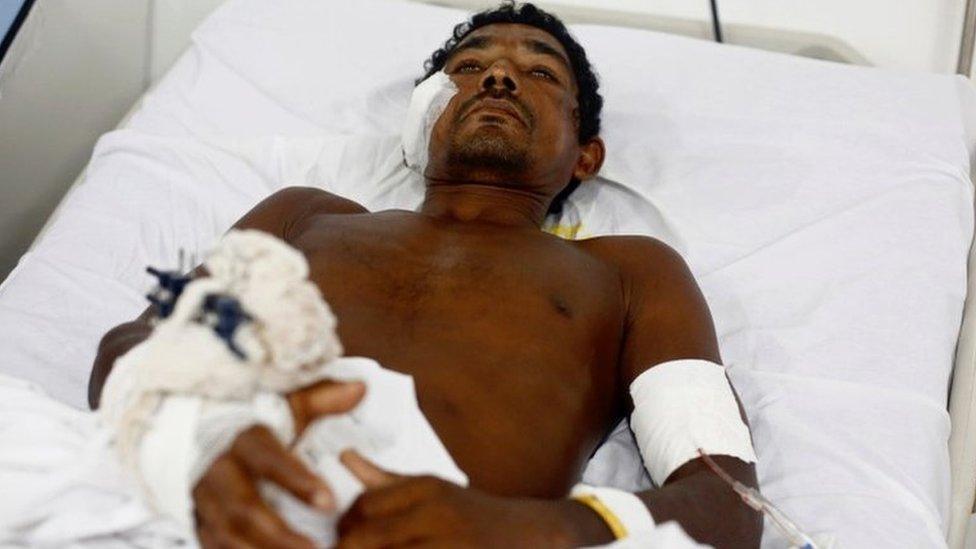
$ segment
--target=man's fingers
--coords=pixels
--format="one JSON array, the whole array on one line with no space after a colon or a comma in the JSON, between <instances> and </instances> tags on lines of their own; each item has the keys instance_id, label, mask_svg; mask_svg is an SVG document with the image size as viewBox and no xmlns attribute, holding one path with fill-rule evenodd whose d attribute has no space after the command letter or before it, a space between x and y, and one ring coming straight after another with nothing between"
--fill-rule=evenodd
<instances>
[{"instance_id":1,"label":"man's fingers","mask_svg":"<svg viewBox=\"0 0 976 549\"><path fill-rule=\"evenodd\" d=\"M204 549L218 549L219 546L212 532L208 528L198 525L196 529L196 534L199 541L199 545Z\"/></svg>"},{"instance_id":2,"label":"man's fingers","mask_svg":"<svg viewBox=\"0 0 976 549\"><path fill-rule=\"evenodd\" d=\"M196 532L202 548L210 549L250 548L254 546L235 530L227 514L228 505L223 498L228 494L240 492L240 487L236 485L239 479L245 476L240 467L227 458L217 461L217 473L203 479L193 491L195 508Z\"/></svg>"},{"instance_id":3,"label":"man's fingers","mask_svg":"<svg viewBox=\"0 0 976 549\"><path fill-rule=\"evenodd\" d=\"M192 495L198 517L207 525L220 529L228 528L225 510L228 504L247 495L250 481L245 470L229 456L223 455L213 462L209 470L192 491Z\"/></svg>"},{"instance_id":4,"label":"man's fingers","mask_svg":"<svg viewBox=\"0 0 976 549\"><path fill-rule=\"evenodd\" d=\"M312 418L317 418L323 415L343 413L347 412L359 404L366 392L366 385L361 382L349 382L332 385L320 386L320 384L314 385L305 392L307 396L307 410Z\"/></svg>"},{"instance_id":5,"label":"man's fingers","mask_svg":"<svg viewBox=\"0 0 976 549\"><path fill-rule=\"evenodd\" d=\"M362 399L366 390L365 385L360 382L341 383L330 381L323 381L312 386L301 389L288 395L288 399L295 419L296 432L301 433L308 424L323 416L338 414L347 412L354 408Z\"/></svg>"},{"instance_id":6,"label":"man's fingers","mask_svg":"<svg viewBox=\"0 0 976 549\"><path fill-rule=\"evenodd\" d=\"M256 546L250 543L232 531L228 530L213 530L203 527L199 527L196 532L201 546L205 549L258 549Z\"/></svg>"},{"instance_id":7,"label":"man's fingers","mask_svg":"<svg viewBox=\"0 0 976 549\"><path fill-rule=\"evenodd\" d=\"M200 485L192 492L195 506L195 514L196 530L201 546L207 549L216 549L221 547L219 531L229 531L229 526L223 514L222 507L210 489L204 485Z\"/></svg>"},{"instance_id":8,"label":"man's fingers","mask_svg":"<svg viewBox=\"0 0 976 549\"><path fill-rule=\"evenodd\" d=\"M367 490L372 489L380 488L394 484L402 477L386 471L380 468L362 456L356 451L352 449L347 449L340 454L340 461L353 475L363 483Z\"/></svg>"},{"instance_id":9,"label":"man's fingers","mask_svg":"<svg viewBox=\"0 0 976 549\"><path fill-rule=\"evenodd\" d=\"M258 478L251 473L235 454L229 452L216 460L207 474L195 488L193 494L198 520L198 531L203 544L220 547L268 547L294 549L314 547L310 541L292 531L288 526L267 504L260 495L255 484Z\"/></svg>"},{"instance_id":10,"label":"man's fingers","mask_svg":"<svg viewBox=\"0 0 976 549\"><path fill-rule=\"evenodd\" d=\"M406 513L399 515L389 516L358 523L344 530L340 529L340 538L336 549L354 548L359 549L374 548L399 547L405 544L416 543L423 539L428 529L418 518L415 513Z\"/></svg>"},{"instance_id":11,"label":"man's fingers","mask_svg":"<svg viewBox=\"0 0 976 549\"><path fill-rule=\"evenodd\" d=\"M194 491L193 497L194 501L197 526L207 525L210 528L216 528L221 529L227 527L227 523L226 518L223 513L223 507L209 490L203 489L199 489Z\"/></svg>"},{"instance_id":12,"label":"man's fingers","mask_svg":"<svg viewBox=\"0 0 976 549\"><path fill-rule=\"evenodd\" d=\"M216 546L221 549L263 549L257 545L245 539L235 532L231 530L217 531L214 537L216 541Z\"/></svg>"},{"instance_id":13,"label":"man's fingers","mask_svg":"<svg viewBox=\"0 0 976 549\"><path fill-rule=\"evenodd\" d=\"M255 493L254 498L244 505L239 505L232 509L230 522L234 529L244 539L258 547L267 548L294 549L312 549L314 546L310 540L292 531L282 519Z\"/></svg>"},{"instance_id":14,"label":"man's fingers","mask_svg":"<svg viewBox=\"0 0 976 549\"><path fill-rule=\"evenodd\" d=\"M426 501L440 497L443 491L449 484L434 477L424 476L422 477L402 477L397 481L382 487L370 489L360 494L340 520L339 524L340 532L344 526L354 524L361 521L389 515L397 515L407 512L412 508Z\"/></svg>"},{"instance_id":15,"label":"man's fingers","mask_svg":"<svg viewBox=\"0 0 976 549\"><path fill-rule=\"evenodd\" d=\"M297 457L287 450L275 436L265 426L254 426L243 433L236 440L230 451L238 459L251 474L275 483L309 505L325 511L335 510L335 501L330 489L320 478L310 471Z\"/></svg>"}]
</instances>

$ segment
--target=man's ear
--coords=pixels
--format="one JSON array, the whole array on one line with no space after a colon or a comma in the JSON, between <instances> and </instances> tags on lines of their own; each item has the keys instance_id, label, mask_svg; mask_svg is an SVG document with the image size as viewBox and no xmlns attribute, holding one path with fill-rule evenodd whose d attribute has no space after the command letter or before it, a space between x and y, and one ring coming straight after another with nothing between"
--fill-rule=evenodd
<instances>
[{"instance_id":1,"label":"man's ear","mask_svg":"<svg viewBox=\"0 0 976 549\"><path fill-rule=\"evenodd\" d=\"M573 177L580 181L588 180L595 176L599 171L604 161L605 155L605 147L601 138L597 136L592 138L585 143L580 145L580 152L573 173Z\"/></svg>"}]
</instances>

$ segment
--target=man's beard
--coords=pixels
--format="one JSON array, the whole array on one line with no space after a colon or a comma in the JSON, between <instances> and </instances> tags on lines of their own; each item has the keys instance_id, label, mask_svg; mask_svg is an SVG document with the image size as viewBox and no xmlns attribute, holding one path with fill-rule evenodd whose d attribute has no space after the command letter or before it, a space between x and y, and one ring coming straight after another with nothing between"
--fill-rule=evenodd
<instances>
[{"instance_id":1,"label":"man's beard","mask_svg":"<svg viewBox=\"0 0 976 549\"><path fill-rule=\"evenodd\" d=\"M529 166L528 142L519 142L499 131L493 131L488 128L479 128L474 134L463 137L454 132L451 138L447 162L450 167L467 171L474 169L497 172L501 175L512 175L523 173Z\"/></svg>"}]
</instances>

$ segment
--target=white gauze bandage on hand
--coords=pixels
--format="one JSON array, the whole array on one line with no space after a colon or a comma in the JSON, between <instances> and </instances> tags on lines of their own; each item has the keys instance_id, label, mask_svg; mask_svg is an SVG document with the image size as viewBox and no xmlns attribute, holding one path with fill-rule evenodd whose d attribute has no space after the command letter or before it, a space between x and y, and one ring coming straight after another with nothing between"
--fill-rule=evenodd
<instances>
[{"instance_id":1,"label":"white gauze bandage on hand","mask_svg":"<svg viewBox=\"0 0 976 549\"><path fill-rule=\"evenodd\" d=\"M275 237L256 230L237 230L227 234L204 263L211 277L221 281L255 320L248 327L266 356L263 367L258 369L259 385L264 389L279 392L289 392L321 379L321 366L342 355L343 348L336 332L337 320L315 284L308 280L309 266L301 252Z\"/></svg>"},{"instance_id":2,"label":"white gauze bandage on hand","mask_svg":"<svg viewBox=\"0 0 976 549\"><path fill-rule=\"evenodd\" d=\"M656 365L637 377L629 387L635 408L630 422L646 467L653 481L659 486L679 467L699 456L699 448L712 455L728 455L749 463L756 463L756 457L748 428L741 418L735 398L722 366L706 360L696 359L683 359Z\"/></svg>"},{"instance_id":3,"label":"white gauze bandage on hand","mask_svg":"<svg viewBox=\"0 0 976 549\"><path fill-rule=\"evenodd\" d=\"M431 474L464 486L468 482L418 407L412 377L387 370L368 358L343 357L335 318L316 285L308 279L309 267L302 253L264 232L246 230L229 232L204 263L211 276L192 281L183 291L171 315L157 324L151 336L118 360L106 383L99 413L103 425L112 431L114 450L133 474L151 509L172 518L192 533L192 487L241 432L256 423L267 427L286 445L293 443L296 454L331 487L342 512L364 488L339 462L339 451L351 447L387 470L403 474ZM291 410L283 394L324 379L364 382L368 390L364 398L350 413L314 420L297 440ZM323 516L269 483L259 483L262 495L295 530L306 534L320 546L334 546L337 515ZM230 337L243 356L236 355L209 323L203 322L205 301L211 293L235 298L249 318Z\"/></svg>"},{"instance_id":4,"label":"white gauze bandage on hand","mask_svg":"<svg viewBox=\"0 0 976 549\"><path fill-rule=\"evenodd\" d=\"M427 165L430 137L434 126L458 90L447 74L441 71L432 75L414 88L402 132L402 141L404 161L407 167L423 175Z\"/></svg>"},{"instance_id":5,"label":"white gauze bandage on hand","mask_svg":"<svg viewBox=\"0 0 976 549\"><path fill-rule=\"evenodd\" d=\"M216 456L227 448L239 432L254 424L267 425L286 444L294 438L291 413L283 394L326 378L325 367L343 353L335 328L336 319L313 282L307 280L308 265L301 253L274 237L260 231L246 230L228 233L205 263L210 276L192 281L185 287L170 316L157 323L150 337L119 358L105 385L99 414L103 424L114 432L113 444L123 464L134 473L153 508L186 524L190 524L190 489ZM211 295L234 296L251 319L238 326L231 337L241 357L204 321L204 302Z\"/></svg>"}]
</instances>

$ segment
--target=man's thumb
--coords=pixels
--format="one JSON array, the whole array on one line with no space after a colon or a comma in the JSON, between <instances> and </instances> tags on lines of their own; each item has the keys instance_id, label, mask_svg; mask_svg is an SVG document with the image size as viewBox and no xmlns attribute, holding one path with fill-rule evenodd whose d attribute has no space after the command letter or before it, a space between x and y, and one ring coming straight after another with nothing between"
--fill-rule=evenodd
<instances>
[{"instance_id":1,"label":"man's thumb","mask_svg":"<svg viewBox=\"0 0 976 549\"><path fill-rule=\"evenodd\" d=\"M355 450L351 449L347 449L340 454L340 462L368 489L382 488L394 483L401 478L399 475L385 471L361 455Z\"/></svg>"},{"instance_id":2,"label":"man's thumb","mask_svg":"<svg viewBox=\"0 0 976 549\"><path fill-rule=\"evenodd\" d=\"M347 412L354 408L362 399L366 390L365 384L359 382L339 383L330 381L326 381L297 391L287 396L294 415L296 426L296 432L301 433L308 424L323 416L339 414Z\"/></svg>"}]
</instances>

